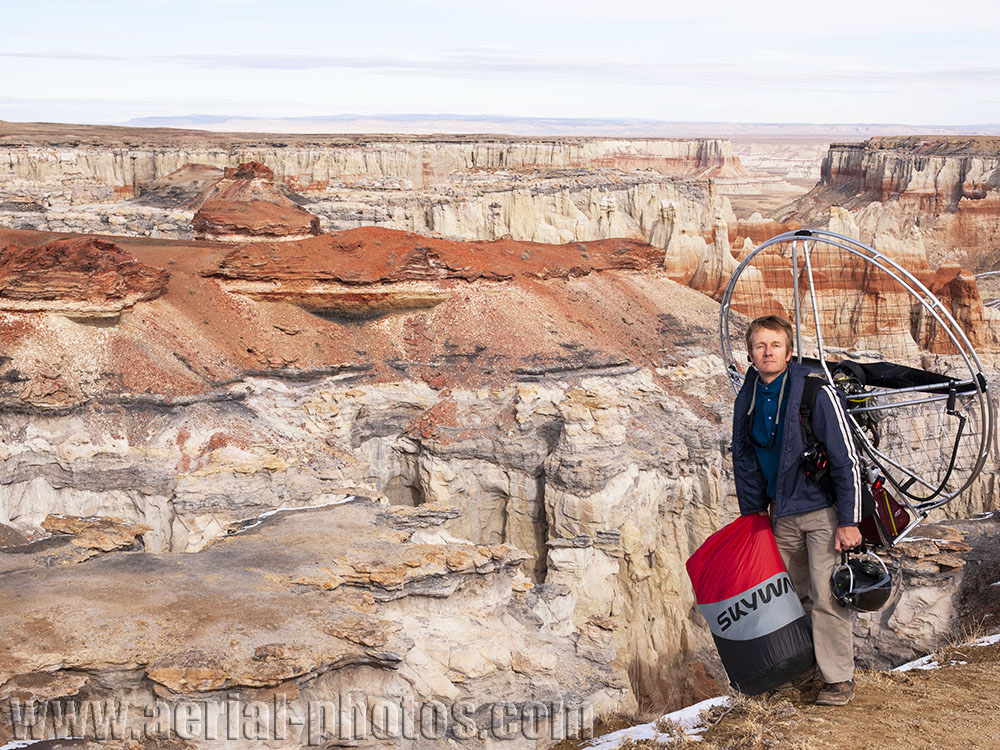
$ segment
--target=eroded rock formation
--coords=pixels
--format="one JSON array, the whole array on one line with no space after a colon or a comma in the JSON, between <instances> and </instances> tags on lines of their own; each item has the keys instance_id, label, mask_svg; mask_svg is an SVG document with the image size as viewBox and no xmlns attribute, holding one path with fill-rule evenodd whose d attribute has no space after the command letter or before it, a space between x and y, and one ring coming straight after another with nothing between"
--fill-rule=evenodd
<instances>
[{"instance_id":1,"label":"eroded rock formation","mask_svg":"<svg viewBox=\"0 0 1000 750\"><path fill-rule=\"evenodd\" d=\"M604 705L627 705L636 698L671 704L718 691L722 674L684 576L683 561L698 544L736 512L725 455L731 401L715 348L718 308L709 298L671 280L659 248L621 240L548 247L510 241L463 244L371 228L296 242L242 246L121 240L123 249L146 263L171 267L170 290L156 301L124 311L116 327L96 327L42 312L0 318L6 360L0 362L0 454L5 470L0 489L0 522L37 537L50 514L111 517L146 526L142 553L124 552L123 563L92 559L96 549L48 539L50 566L128 571L140 554L178 573L196 557L221 570L224 554L250 560L257 553L226 533L277 509L328 504L347 494L362 494L427 516L421 544L508 546L503 569L523 571L524 600L510 578L484 600L462 600L461 586L441 603L501 618L458 639L444 675L453 686L456 667L471 676L458 688L486 699L488 686L544 684L564 696L570 688L524 676L563 652L589 661L607 683L590 683ZM303 657L195 659L207 671L191 673L178 652L134 653L136 696L167 688L171 700L226 689L274 689L322 671L317 691L374 683L456 697L436 676L438 657L417 658L423 647L358 672L337 639ZM313 598L347 590L358 561L341 552L337 560L295 573ZM98 666L47 671L62 696L87 692L75 675L93 672L87 685L123 685ZM955 512L983 511L992 501L992 474L984 474ZM418 645L432 631L378 605L373 611ZM27 247L43 244L49 236L6 230L0 239ZM333 526L351 526L352 505L322 511ZM520 657L494 648L497 637L531 645ZM434 592L414 589L405 598L417 611ZM313 304L350 293L358 295L352 304ZM49 667L27 661L14 672L31 675ZM28 587L42 572L14 574ZM729 229L720 221L715 233L724 246ZM277 664L265 686L258 671Z\"/></svg>"},{"instance_id":2,"label":"eroded rock formation","mask_svg":"<svg viewBox=\"0 0 1000 750\"><path fill-rule=\"evenodd\" d=\"M449 298L457 289L446 281L508 281L514 279L567 279L607 270L649 270L663 267L664 252L644 243L626 240L607 240L558 246L512 241L461 243L432 239L398 231L364 228L288 245L248 244L230 252L210 274L224 280L223 288L259 299L288 301L313 311L357 317L375 316L386 312L433 306Z\"/></svg>"},{"instance_id":3,"label":"eroded rock formation","mask_svg":"<svg viewBox=\"0 0 1000 750\"><path fill-rule=\"evenodd\" d=\"M286 747L307 746L318 738L371 742L372 705L393 704L408 713L412 734L397 726L381 727L397 747L420 746L423 737L479 741L479 731L490 726L492 707L513 697L559 707L550 720L558 723L579 706L601 713L628 705L628 684L621 673L611 668L607 635L595 635L565 617L573 611L573 593L553 586L535 587L516 570L524 554L506 545L475 545L442 535L440 524L458 511L391 507L344 495L325 508L282 513L234 528L231 535L197 554L120 554L48 570L44 550L24 549L4 572L4 597L19 604L0 613L0 633L20 632L0 654L0 699L11 700L115 701L129 716L116 739L126 741L130 729L139 738L153 706L197 702L220 710L199 717L207 728L200 736L226 737L228 747L252 747L260 737L229 734L227 704L261 702L281 709L282 716L267 714L266 740L284 739ZM336 704L346 697L357 697L363 707L360 726L339 726L333 714L322 728L302 722L319 704ZM467 709L467 726L432 729L420 707L435 701ZM13 736L12 713L6 712L0 723L0 739ZM95 612L114 626L114 634L94 625ZM19 629L29 611L33 625Z\"/></svg>"},{"instance_id":4,"label":"eroded rock formation","mask_svg":"<svg viewBox=\"0 0 1000 750\"><path fill-rule=\"evenodd\" d=\"M820 182L811 192L777 213L780 221L796 220L806 226L825 226L831 206L840 206L855 213L862 241L878 244L879 235L905 241L916 227L926 243L929 260L934 267L949 259L975 271L992 270L998 260L996 248L1000 246L1000 213L1000 139L984 137L944 137L922 138L916 136L901 138L874 138L859 144L832 144L823 165Z\"/></svg>"},{"instance_id":5,"label":"eroded rock formation","mask_svg":"<svg viewBox=\"0 0 1000 750\"><path fill-rule=\"evenodd\" d=\"M713 217L721 212L733 226L736 220L728 203L712 182L664 177L646 172L623 173L608 170L514 173L503 171L453 175L448 182L422 190L395 187L372 189L333 186L304 200L326 232L374 225L458 240L491 240L504 238L556 244L621 237L641 240L670 250L669 262L677 278L690 278L707 243L711 245ZM91 232L184 239L193 237L194 213L222 171L196 165L185 167L161 181L138 201L58 208L43 212L19 212L8 216L12 227L55 231ZM238 203L231 209L241 215L257 213L267 220L265 210ZM304 230L307 218L296 213L290 220ZM264 207L267 211L280 213L283 209ZM218 173L212 180L205 173Z\"/></svg>"},{"instance_id":6,"label":"eroded rock formation","mask_svg":"<svg viewBox=\"0 0 1000 750\"><path fill-rule=\"evenodd\" d=\"M275 186L273 170L257 162L248 162L232 168L226 168L222 178L204 193L192 221L196 239L227 241L267 240L284 241L306 238L320 234L320 219L299 206Z\"/></svg>"},{"instance_id":7,"label":"eroded rock formation","mask_svg":"<svg viewBox=\"0 0 1000 750\"><path fill-rule=\"evenodd\" d=\"M4 122L0 126L0 176L10 193L42 200L48 205L106 201L133 194L133 175L140 185L155 182L190 163L229 168L250 160L270 166L278 180L297 192L318 192L334 184L361 186L404 181L414 189L446 181L451 173L484 170L584 169L651 170L670 176L737 178L747 176L729 141L721 139L504 137L464 136L328 136L222 134L199 131L178 132L86 127L50 128L46 131Z\"/></svg>"},{"instance_id":8,"label":"eroded rock formation","mask_svg":"<svg viewBox=\"0 0 1000 750\"><path fill-rule=\"evenodd\" d=\"M164 293L170 274L166 270L145 265L113 243L90 237L57 240L33 246L6 245L0 257L0 311L49 311L86 318L112 317L140 302L157 298Z\"/></svg>"},{"instance_id":9,"label":"eroded rock formation","mask_svg":"<svg viewBox=\"0 0 1000 750\"><path fill-rule=\"evenodd\" d=\"M876 613L858 615L855 626L858 655L865 664L878 668L895 666L942 647L942 634L952 633L957 636L986 624L996 607L998 595L992 585L1000 563L996 548L1000 525L995 515L985 514L975 520L927 524L915 530L910 539L883 555L895 575L896 583L892 597L884 609Z\"/></svg>"},{"instance_id":10,"label":"eroded rock formation","mask_svg":"<svg viewBox=\"0 0 1000 750\"><path fill-rule=\"evenodd\" d=\"M574 626L584 647L607 659L619 676L641 661L632 693L675 700L711 683L712 667L697 680L679 675L705 634L690 618L690 604L646 595L663 582L687 597L677 562L717 523L723 504L717 412L669 383L689 378L687 361L711 342L715 316L710 299L668 280L657 248L620 240L556 247L504 242L463 245L369 228L330 238L241 248L122 240L131 253L172 269L171 289L151 310L137 305L114 328L98 328L39 314L0 321L7 358L0 370L0 392L6 407L0 453L7 465L1 518L37 535L49 513L115 517L152 527L143 537L147 553L202 551L239 520L285 506L312 505L345 488L359 488L402 505L433 503L455 511L444 523L448 534L484 544L511 544L528 554L522 569L538 585L550 578L560 593L548 605ZM248 295L227 286L252 279L304 289L317 283L315 266L362 294L378 285L427 284L444 297L432 307L383 308L377 315L357 316L326 308L316 316L294 299ZM695 386L722 393L723 381L702 364ZM679 438L680 421L697 430L704 419L711 433L697 438ZM672 527L689 506L698 520L680 532ZM620 533L621 514L628 512L641 533ZM13 231L6 238L28 245L45 237ZM624 624L614 614L626 610L645 613ZM685 461L702 455L703 465L689 474ZM570 595L589 601L585 608L566 607ZM661 551L661 533L674 541ZM316 244L313 255L295 255Z\"/></svg>"},{"instance_id":11,"label":"eroded rock formation","mask_svg":"<svg viewBox=\"0 0 1000 750\"><path fill-rule=\"evenodd\" d=\"M280 239L373 225L459 240L511 239L555 244L624 237L672 249L667 263L676 279L689 281L706 246L713 243L713 217L721 213L732 228L737 222L725 195L758 179L742 168L728 141L707 139L616 139L437 137L266 137L199 133L188 137L175 132L104 129L64 132L59 127L27 129L4 123L0 128L1 177L0 222L13 228L60 232L101 233L181 239ZM235 165L250 160L261 165L254 178L235 177Z\"/></svg>"}]
</instances>

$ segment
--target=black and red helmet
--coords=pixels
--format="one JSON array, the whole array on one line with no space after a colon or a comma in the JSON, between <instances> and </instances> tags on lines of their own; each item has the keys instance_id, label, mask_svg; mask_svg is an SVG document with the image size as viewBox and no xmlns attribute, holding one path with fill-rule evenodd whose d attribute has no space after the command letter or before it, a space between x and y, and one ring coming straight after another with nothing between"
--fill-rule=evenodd
<instances>
[{"instance_id":1,"label":"black and red helmet","mask_svg":"<svg viewBox=\"0 0 1000 750\"><path fill-rule=\"evenodd\" d=\"M883 608L887 603L892 593L893 585L892 577L885 563L876 554L863 548L859 555L855 556L843 550L841 562L834 569L831 581L834 596L840 605L864 612L874 612Z\"/></svg>"}]
</instances>

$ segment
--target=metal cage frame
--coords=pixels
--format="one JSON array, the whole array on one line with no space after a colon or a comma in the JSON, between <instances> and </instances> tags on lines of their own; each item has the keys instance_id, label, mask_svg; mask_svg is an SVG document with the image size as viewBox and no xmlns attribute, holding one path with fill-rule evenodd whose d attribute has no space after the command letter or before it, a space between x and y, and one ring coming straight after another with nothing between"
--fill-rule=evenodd
<instances>
[{"instance_id":1,"label":"metal cage frame","mask_svg":"<svg viewBox=\"0 0 1000 750\"><path fill-rule=\"evenodd\" d=\"M961 487L924 502L913 502L904 494L901 499L913 513L913 519L896 540L902 539L932 510L949 502L966 489L980 473L988 456L995 426L995 409L981 364L966 334L951 314L920 280L886 255L852 238L821 229L802 229L775 236L760 245L739 263L729 280L721 301L719 334L720 347L732 388L737 392L744 379L735 364L730 327L732 297L742 272L762 252L776 245L791 243L791 270L793 282L794 325L796 333L796 360L801 363L803 359L801 328L803 308L799 285L800 271L805 270L816 335L820 366L827 383L834 383L824 349L810 255L818 243L838 248L862 259L878 268L903 287L927 312L947 335L973 377L964 380L952 379L951 386L975 394L984 418L975 464ZM885 463L928 486L926 481L878 450L867 437L856 421L854 414L875 409L884 410L948 399L948 394L938 392L934 395L903 402L872 407L848 407L848 413L855 439L869 460L881 469ZM915 395L926 387L883 388L867 392L875 396L911 392ZM882 468L887 479L897 490L906 491L889 472Z\"/></svg>"}]
</instances>

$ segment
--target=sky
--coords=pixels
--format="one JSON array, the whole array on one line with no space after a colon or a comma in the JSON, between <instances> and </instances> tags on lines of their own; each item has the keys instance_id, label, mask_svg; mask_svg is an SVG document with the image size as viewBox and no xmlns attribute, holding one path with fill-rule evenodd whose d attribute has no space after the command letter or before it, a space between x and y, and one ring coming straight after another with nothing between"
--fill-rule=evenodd
<instances>
[{"instance_id":1,"label":"sky","mask_svg":"<svg viewBox=\"0 0 1000 750\"><path fill-rule=\"evenodd\" d=\"M159 0L0 0L0 120L120 124L132 118L203 114L273 118L361 114L445 113L568 118L628 118L684 122L889 123L956 126L1000 124L1000 2L861 0L774 2L600 0Z\"/></svg>"}]
</instances>

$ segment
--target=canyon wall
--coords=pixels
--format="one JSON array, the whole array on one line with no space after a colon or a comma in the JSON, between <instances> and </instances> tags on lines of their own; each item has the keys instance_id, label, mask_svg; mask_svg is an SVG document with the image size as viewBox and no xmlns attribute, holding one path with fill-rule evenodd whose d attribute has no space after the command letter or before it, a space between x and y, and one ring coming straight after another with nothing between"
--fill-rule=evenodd
<instances>
[{"instance_id":1,"label":"canyon wall","mask_svg":"<svg viewBox=\"0 0 1000 750\"><path fill-rule=\"evenodd\" d=\"M859 144L833 144L823 162L820 181L811 192L777 212L774 217L782 221L795 220L805 226L826 226L832 205L851 211L862 241L877 246L880 237L888 243L914 240L924 242L932 268L946 262L957 262L975 272L993 270L1000 256L1000 139L985 137L945 137L923 138L917 136L898 138L874 138Z\"/></svg>"},{"instance_id":2,"label":"canyon wall","mask_svg":"<svg viewBox=\"0 0 1000 750\"><path fill-rule=\"evenodd\" d=\"M589 704L599 711L626 710L638 700L669 706L717 693L724 678L687 582L683 562L702 540L736 514L727 451L731 393L716 350L717 304L668 278L662 250L633 241L613 240L552 246L506 240L465 244L368 227L302 241L233 245L120 239L122 268L133 262L171 271L159 296L136 299L110 319L60 309L0 312L4 357L0 365L0 522L36 538L63 516L115 518L142 527L142 546L118 562L83 542L73 547L42 539L39 558L10 556L12 578L36 618L53 622L0 667L0 682L19 695L38 695L40 676L53 696L96 696L130 690L138 709L158 696L177 702L194 696L300 694L304 699L375 684L388 695L482 704L510 695ZM127 638L67 651L60 634L77 620L59 614L63 593L104 575L131 591L133 565L154 566L186 592L182 612L200 611L219 596L186 576L204 568L266 592L282 615L334 605L361 610L331 634L355 645L277 633L284 650L242 625L256 651L226 653L214 635L227 618L202 631L165 608L155 638L126 606ZM248 580L242 561L299 544L313 562L259 562ZM980 512L994 503L990 471L953 511ZM51 253L51 235L6 230L2 242ZM263 519L314 506L326 509L243 536ZM566 684L551 664L572 663L583 683ZM162 645L127 653L129 637ZM10 612L0 624L16 630L23 615ZM375 498L376 506L356 507L347 496ZM352 549L377 550L368 563ZM63 297L95 293L77 285ZM497 641L527 644L518 653ZM126 671L104 667L125 658ZM289 643L306 650L292 660ZM101 622L101 607L85 612Z\"/></svg>"},{"instance_id":3,"label":"canyon wall","mask_svg":"<svg viewBox=\"0 0 1000 750\"><path fill-rule=\"evenodd\" d=\"M722 215L735 227L735 218L728 201L713 181L671 178L605 170L534 176L513 175L458 178L429 190L372 190L338 187L304 200L303 207L318 218L321 230L328 232L366 226L378 226L461 240L511 239L555 243L623 237L649 242L664 248L673 240L690 266L690 252L694 252L694 264L704 246L701 237L711 242L715 216ZM12 228L191 240L195 235L196 210L182 206L149 205L144 198L137 201L72 206L47 210L0 212L0 219ZM308 221L299 221L306 230L289 228L289 235L309 233ZM249 238L232 233L219 239Z\"/></svg>"},{"instance_id":4,"label":"canyon wall","mask_svg":"<svg viewBox=\"0 0 1000 750\"><path fill-rule=\"evenodd\" d=\"M1000 188L1000 139L984 137L925 139L913 136L900 138L875 138L860 144L832 144L822 164L819 186L850 195L860 202L885 201L892 197L917 204L924 209L940 212L957 210L961 198L982 199L986 192Z\"/></svg>"},{"instance_id":5,"label":"canyon wall","mask_svg":"<svg viewBox=\"0 0 1000 750\"><path fill-rule=\"evenodd\" d=\"M500 592L468 606L496 618L489 640L473 633L455 641L455 665L432 696L497 695L495 682L534 671L490 650L496 637L541 644L504 621L503 610L558 631L555 646L537 646L540 669L565 651L591 661L593 688L552 687L547 695L590 702L602 711L628 708L637 698L673 704L717 690L721 676L686 583L682 560L735 510L725 491L725 382L712 351L716 308L711 300L668 279L661 249L614 239L559 247L502 241L471 246L370 228L331 238L248 246L121 239L121 252L171 274L164 294L135 302L110 321L52 311L0 313L5 352L0 373L0 454L6 470L0 493L0 521L36 537L50 514L111 517L146 526L143 555L204 556L245 520L281 509L323 504L349 493L438 514L436 539L516 547L525 579L497 583ZM128 677L147 691L154 682L183 697L195 683L178 683L154 653L131 661L152 666ZM366 673L328 671L345 685L375 673L384 682L408 674L397 661L370 665ZM224 660L205 686L248 687L245 674ZM63 661L102 684L124 685L79 654ZM41 248L48 235L10 231L3 242ZM425 626L410 625L405 632L426 652ZM330 670L319 653L302 678ZM33 679L19 666L6 665L5 679ZM430 681L431 670L414 662L414 671ZM22 573L27 588L43 573ZM485 678L478 688L461 669ZM30 670L52 670L32 657ZM343 522L335 507L328 523ZM347 541L339 554L353 560Z\"/></svg>"},{"instance_id":6,"label":"canyon wall","mask_svg":"<svg viewBox=\"0 0 1000 750\"><path fill-rule=\"evenodd\" d=\"M0 228L0 538L28 542L0 549L4 595L19 604L0 613L0 700L124 698L138 715L159 704L285 701L292 714L342 694L474 709L456 744L465 747L544 747L523 735L488 742L492 706L510 702L518 711L631 711L640 703L667 709L722 692L726 679L684 573L684 560L707 536L737 514L728 451L732 393L718 353L718 296L740 256L774 233L796 226L756 216L737 221L715 177L741 179L723 151L665 141L599 141L609 150L535 139L474 142L390 138L293 147L255 142L180 144L176 160L139 142L117 151L94 144L16 163L39 192L10 198L46 232ZM861 619L857 629L879 646L861 647L866 662L880 665L933 645L954 617L964 540L936 538L903 556L907 585L884 616ZM991 380L1000 366L992 310L984 310L971 276L955 266L931 270L923 233L871 207L905 202L891 197L852 212L832 204L832 224L852 234L870 210L883 247L916 263L957 315L973 327ZM252 204L261 191L288 210L263 241L232 243L191 240L194 212L214 197L248 211L238 229L262 226ZM973 486L935 516L967 516L996 508L994 458ZM165 170L136 201L114 199L130 192L130 153L145 148L150 156L137 169ZM948 352L936 346L932 329L919 326L914 355L947 370ZM297 239L313 222L291 207L305 204L333 234ZM857 308L885 303L887 289L878 286L858 296ZM67 228L120 230L119 237L64 237ZM259 157L275 172L239 170L234 162ZM786 280L769 285L776 305L784 300ZM218 166L181 167L189 155ZM0 742L15 732L2 717ZM400 746L434 747L417 737ZM299 735L278 747L305 745Z\"/></svg>"},{"instance_id":7,"label":"canyon wall","mask_svg":"<svg viewBox=\"0 0 1000 750\"><path fill-rule=\"evenodd\" d=\"M134 182L140 186L157 181L190 163L232 168L243 162L261 162L274 170L275 178L297 192L319 193L334 185L421 188L439 184L456 172L579 169L651 170L662 175L700 177L747 176L728 141L716 139L517 139L381 138L321 139L301 144L276 137L253 142L213 146L158 146L155 142L132 145L110 144L106 146L26 144L11 136L0 143L0 180L4 185L4 198L37 201L53 206L112 201L132 195Z\"/></svg>"},{"instance_id":8,"label":"canyon wall","mask_svg":"<svg viewBox=\"0 0 1000 750\"><path fill-rule=\"evenodd\" d=\"M112 128L112 136L73 137L60 133L45 137L17 132L5 134L0 127L0 224L17 229L140 236L175 239L212 238L229 241L282 232L287 238L373 225L462 240L502 238L557 243L619 237L638 239L664 247L671 241L679 273L691 274L706 244L711 244L717 215L735 227L736 217L725 195L757 190L771 177L745 171L728 141L717 139L617 139L425 137L375 137L235 136L226 140L209 133L204 138L128 130L128 137ZM214 186L227 179L220 170L255 161L274 177L273 208L260 203L255 213L232 206L200 207ZM318 227L288 200L319 218Z\"/></svg>"}]
</instances>

